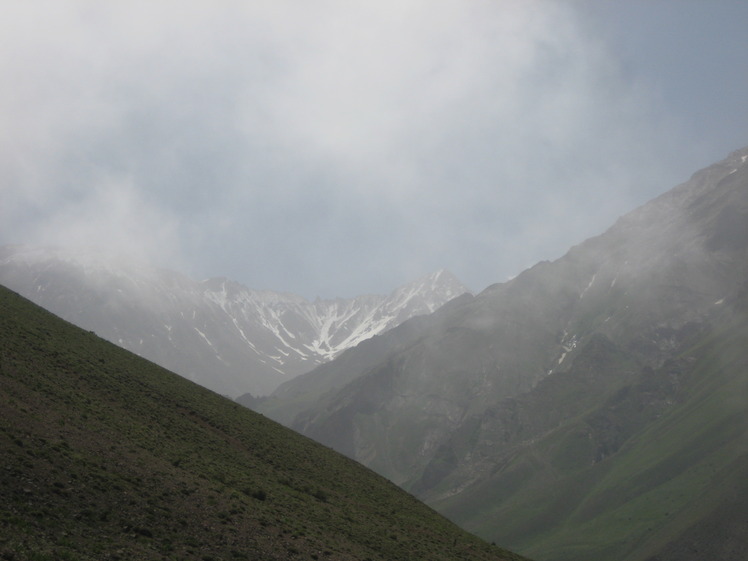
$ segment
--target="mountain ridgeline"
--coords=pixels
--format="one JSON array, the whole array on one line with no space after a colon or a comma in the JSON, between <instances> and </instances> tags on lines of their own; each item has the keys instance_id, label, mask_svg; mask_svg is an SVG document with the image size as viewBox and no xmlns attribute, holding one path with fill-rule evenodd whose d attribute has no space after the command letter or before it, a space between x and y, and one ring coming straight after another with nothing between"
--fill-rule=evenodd
<instances>
[{"instance_id":1,"label":"mountain ridgeline","mask_svg":"<svg viewBox=\"0 0 748 561\"><path fill-rule=\"evenodd\" d=\"M4 287L0 289L0 558L8 560L237 560L444 560L520 561L520 557L484 542L462 530L380 476L354 462L239 405L58 318Z\"/></svg>"},{"instance_id":2,"label":"mountain ridgeline","mask_svg":"<svg viewBox=\"0 0 748 561\"><path fill-rule=\"evenodd\" d=\"M92 250L85 252L46 247L0 246L0 283L69 321L214 391L235 398L248 394L243 400L251 402L251 396L266 395L280 384L329 360L363 340L385 331L414 316L428 313L468 290L448 271L440 271L399 288L387 296L375 295L310 301L294 294L254 290L222 277L199 282L172 271L157 269L134 261Z\"/></svg>"},{"instance_id":3,"label":"mountain ridgeline","mask_svg":"<svg viewBox=\"0 0 748 561\"><path fill-rule=\"evenodd\" d=\"M688 181L619 219L607 232L577 245L557 261L540 263L506 283L494 285L474 297L458 298L429 316L409 322L357 346L335 360L280 386L258 409L383 474L468 529L540 560L688 561L707 558L736 561L748 558L748 163L748 148L694 174Z\"/></svg>"},{"instance_id":4,"label":"mountain ridgeline","mask_svg":"<svg viewBox=\"0 0 748 561\"><path fill-rule=\"evenodd\" d=\"M748 147L697 173L691 179L619 219L609 230L574 247L557 261L541 263L473 297L451 274L440 272L383 296L309 302L297 296L249 289L223 278L197 282L178 274L92 255L17 246L0 247L0 281L68 320L232 398L251 391L237 400L354 459L402 487L468 531L541 561L697 561L705 558L740 561L748 555ZM95 558L104 549L113 558L185 558L482 559L512 557L464 535L390 486L380 495L382 480L241 407L77 330L3 292L1 427L5 434L0 509L0 553L7 558Z\"/></svg>"}]
</instances>

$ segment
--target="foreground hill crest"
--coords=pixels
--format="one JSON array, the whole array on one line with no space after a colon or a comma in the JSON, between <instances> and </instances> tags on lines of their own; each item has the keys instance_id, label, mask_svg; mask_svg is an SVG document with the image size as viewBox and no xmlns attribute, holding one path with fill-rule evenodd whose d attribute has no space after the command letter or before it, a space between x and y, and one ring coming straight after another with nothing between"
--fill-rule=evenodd
<instances>
[{"instance_id":1,"label":"foreground hill crest","mask_svg":"<svg viewBox=\"0 0 748 561\"><path fill-rule=\"evenodd\" d=\"M136 559L140 561L228 559L266 561L320 560L341 561L409 561L413 559L481 561L520 561L519 557L473 537L373 472L239 405L55 317L4 287L0 289L0 558L8 560L66 560Z\"/></svg>"}]
</instances>

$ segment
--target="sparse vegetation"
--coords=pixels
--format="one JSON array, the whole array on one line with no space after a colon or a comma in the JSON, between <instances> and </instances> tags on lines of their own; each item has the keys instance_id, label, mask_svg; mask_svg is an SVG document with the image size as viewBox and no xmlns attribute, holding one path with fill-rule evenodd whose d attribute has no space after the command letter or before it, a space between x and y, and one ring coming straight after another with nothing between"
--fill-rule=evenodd
<instances>
[{"instance_id":1,"label":"sparse vegetation","mask_svg":"<svg viewBox=\"0 0 748 561\"><path fill-rule=\"evenodd\" d=\"M7 290L0 287L0 558L20 560L112 560L345 559L398 560L521 559L466 533L375 473L269 420L66 323Z\"/></svg>"}]
</instances>

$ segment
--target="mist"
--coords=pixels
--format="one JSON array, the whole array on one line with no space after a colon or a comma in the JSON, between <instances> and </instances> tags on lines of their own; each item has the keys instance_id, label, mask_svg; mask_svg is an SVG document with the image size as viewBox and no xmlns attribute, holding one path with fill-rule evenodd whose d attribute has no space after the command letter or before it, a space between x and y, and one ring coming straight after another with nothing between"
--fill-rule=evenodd
<instances>
[{"instance_id":1,"label":"mist","mask_svg":"<svg viewBox=\"0 0 748 561\"><path fill-rule=\"evenodd\" d=\"M130 254L199 277L226 275L254 288L292 291L310 298L384 292L431 271L447 267L475 291L505 279L540 260L560 257L569 247L609 226L618 216L686 179L699 166L725 155L714 139L694 136L682 108L663 99L663 87L629 65L600 25L606 14L584 2L415 0L358 4L335 1L220 2L99 3L83 1L14 4L0 26L5 46L0 53L0 75L7 86L0 93L0 196L0 242L93 246Z\"/></svg>"}]
</instances>

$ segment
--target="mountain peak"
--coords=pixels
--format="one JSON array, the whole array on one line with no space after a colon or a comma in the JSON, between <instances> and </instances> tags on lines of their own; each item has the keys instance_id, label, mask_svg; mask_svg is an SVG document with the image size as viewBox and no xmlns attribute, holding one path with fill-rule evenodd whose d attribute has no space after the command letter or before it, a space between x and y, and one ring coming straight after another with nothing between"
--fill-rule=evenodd
<instances>
[{"instance_id":1,"label":"mountain peak","mask_svg":"<svg viewBox=\"0 0 748 561\"><path fill-rule=\"evenodd\" d=\"M58 247L2 246L0 250L0 282L71 322L220 393L237 396L247 393L264 396L281 383L308 371L367 339L383 332L414 316L429 313L467 290L450 272L438 271L393 291L390 295L365 295L352 298L318 299L312 302L297 294L252 289L223 276L196 281L180 274L95 250L81 251Z\"/></svg>"},{"instance_id":2,"label":"mountain peak","mask_svg":"<svg viewBox=\"0 0 748 561\"><path fill-rule=\"evenodd\" d=\"M445 269L442 269L422 277L395 290L390 294L387 309L396 315L403 313L413 316L431 313L450 300L465 293L470 293L469 289L462 284L457 277Z\"/></svg>"}]
</instances>

